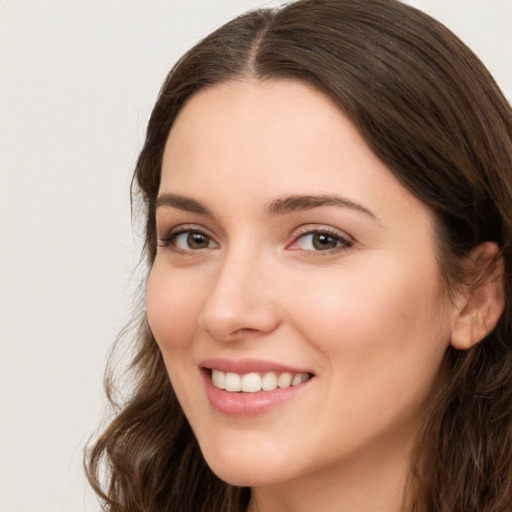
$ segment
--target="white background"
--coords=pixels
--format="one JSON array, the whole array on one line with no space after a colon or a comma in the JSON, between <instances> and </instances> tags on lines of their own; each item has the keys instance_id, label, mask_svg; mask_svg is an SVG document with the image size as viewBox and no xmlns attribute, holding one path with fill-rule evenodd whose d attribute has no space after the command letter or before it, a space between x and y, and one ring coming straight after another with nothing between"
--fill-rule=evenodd
<instances>
[{"instance_id":1,"label":"white background","mask_svg":"<svg viewBox=\"0 0 512 512\"><path fill-rule=\"evenodd\" d=\"M82 446L99 422L103 405L102 378L107 349L129 316L132 272L138 259L140 238L131 231L128 191L132 169L143 140L146 123L161 82L174 61L195 41L235 14L252 7L281 3L251 0L0 0L0 461L0 512L79 512L99 510L81 472ZM512 95L512 0L418 0L409 2L430 12L462 37L487 64L510 99Z\"/></svg>"}]
</instances>

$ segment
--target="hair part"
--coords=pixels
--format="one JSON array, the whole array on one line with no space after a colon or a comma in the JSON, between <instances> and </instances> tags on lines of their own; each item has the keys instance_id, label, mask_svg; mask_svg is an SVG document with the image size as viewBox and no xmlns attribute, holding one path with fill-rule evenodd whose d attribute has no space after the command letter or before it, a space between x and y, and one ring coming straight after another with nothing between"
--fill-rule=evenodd
<instances>
[{"instance_id":1,"label":"hair part","mask_svg":"<svg viewBox=\"0 0 512 512\"><path fill-rule=\"evenodd\" d=\"M497 243L505 266L504 289L507 307L495 330L468 352L449 349L445 357L448 381L436 398L418 441L403 509L413 512L506 512L512 509L512 363L510 299L512 291L512 111L493 79L475 55L446 28L428 16L395 0L299 0L281 8L255 11L236 18L201 41L180 60L165 79L149 122L146 139L134 173L134 195L139 195L146 209L146 258L150 267L156 253L155 208L165 144L177 114L196 92L221 83L248 77L259 80L284 79L301 80L326 94L355 125L371 149L409 191L431 208L434 214L440 268L450 290L468 278L464 259L475 246L488 240ZM231 486L216 478L206 464L170 384L160 353L143 315L140 326L132 334L137 352L131 365L133 387L127 399L117 408L115 418L88 452L86 463L89 479L110 512L217 511L242 512L248 504L250 490ZM100 476L102 463L108 468L104 483Z\"/></svg>"}]
</instances>

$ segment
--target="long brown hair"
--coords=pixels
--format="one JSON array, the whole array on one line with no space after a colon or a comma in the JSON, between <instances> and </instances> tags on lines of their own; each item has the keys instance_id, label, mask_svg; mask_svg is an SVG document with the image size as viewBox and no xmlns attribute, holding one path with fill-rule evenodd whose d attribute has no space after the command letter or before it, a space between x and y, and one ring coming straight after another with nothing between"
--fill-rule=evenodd
<instances>
[{"instance_id":1,"label":"long brown hair","mask_svg":"<svg viewBox=\"0 0 512 512\"><path fill-rule=\"evenodd\" d=\"M440 23L396 0L299 0L283 7L250 12L224 25L190 50L171 71L163 85L148 126L146 140L134 173L134 193L141 196L146 218L145 257L150 267L155 255L155 201L159 187L163 149L172 124L185 103L200 89L248 75L259 80L289 78L306 82L328 95L356 125L369 146L408 190L430 207L435 214L440 268L450 287L463 280L462 258L481 241L497 242L505 265L506 309L496 329L470 351L447 350L448 380L434 403L417 443L404 508L409 511L468 512L510 512L512 508L512 339L511 335L512 251L512 110L490 75L475 55ZM111 364L106 383L108 393L116 415L85 455L88 478L110 512L242 512L248 504L249 490L228 485L216 477L207 466L171 386L158 348L140 307L141 323L126 332L135 350L130 369L131 389L122 401L114 397L116 368Z\"/></svg>"}]
</instances>

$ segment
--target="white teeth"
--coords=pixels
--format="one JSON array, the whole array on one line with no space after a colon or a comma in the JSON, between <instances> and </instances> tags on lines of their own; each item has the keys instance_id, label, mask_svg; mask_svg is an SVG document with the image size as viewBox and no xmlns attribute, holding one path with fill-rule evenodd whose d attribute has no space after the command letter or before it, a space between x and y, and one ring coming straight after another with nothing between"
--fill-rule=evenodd
<instances>
[{"instance_id":1,"label":"white teeth","mask_svg":"<svg viewBox=\"0 0 512 512\"><path fill-rule=\"evenodd\" d=\"M242 376L241 381L241 391L245 392L249 392L253 393L261 390L261 379L258 373L250 373Z\"/></svg>"},{"instance_id":2,"label":"white teeth","mask_svg":"<svg viewBox=\"0 0 512 512\"><path fill-rule=\"evenodd\" d=\"M225 383L226 375L224 372L217 370L212 370L212 381L216 388L223 389L225 388Z\"/></svg>"},{"instance_id":3,"label":"white teeth","mask_svg":"<svg viewBox=\"0 0 512 512\"><path fill-rule=\"evenodd\" d=\"M301 374L295 374L292 379L291 384L293 386L299 385L302 381L302 379Z\"/></svg>"},{"instance_id":4,"label":"white teeth","mask_svg":"<svg viewBox=\"0 0 512 512\"><path fill-rule=\"evenodd\" d=\"M307 373L299 373L293 374L288 372L284 372L279 374L275 372L267 372L262 374L253 372L241 375L230 372L225 372L218 370L212 370L211 373L212 382L215 387L231 392L244 392L253 393L261 391L271 391L277 388L284 389L292 386L296 386L308 380L311 376Z\"/></svg>"},{"instance_id":5,"label":"white teeth","mask_svg":"<svg viewBox=\"0 0 512 512\"><path fill-rule=\"evenodd\" d=\"M278 385L278 381L277 376L274 372L268 372L263 375L263 377L261 380L261 389L264 391L270 391L276 389Z\"/></svg>"},{"instance_id":6,"label":"white teeth","mask_svg":"<svg viewBox=\"0 0 512 512\"><path fill-rule=\"evenodd\" d=\"M285 388L290 387L292 380L292 374L287 372L283 372L279 377L277 383L280 389L281 388Z\"/></svg>"},{"instance_id":7,"label":"white teeth","mask_svg":"<svg viewBox=\"0 0 512 512\"><path fill-rule=\"evenodd\" d=\"M240 392L241 390L241 378L239 374L229 372L225 374L225 380L224 387L227 391L236 392Z\"/></svg>"}]
</instances>

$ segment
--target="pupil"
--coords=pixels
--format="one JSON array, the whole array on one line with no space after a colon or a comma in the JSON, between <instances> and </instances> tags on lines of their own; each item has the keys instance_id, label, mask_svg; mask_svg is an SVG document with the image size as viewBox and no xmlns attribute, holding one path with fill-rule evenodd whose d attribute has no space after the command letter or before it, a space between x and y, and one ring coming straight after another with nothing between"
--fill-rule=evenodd
<instances>
[{"instance_id":1,"label":"pupil","mask_svg":"<svg viewBox=\"0 0 512 512\"><path fill-rule=\"evenodd\" d=\"M315 234L313 238L313 246L317 249L321 250L332 249L336 247L336 240L331 236L324 234Z\"/></svg>"},{"instance_id":2,"label":"pupil","mask_svg":"<svg viewBox=\"0 0 512 512\"><path fill-rule=\"evenodd\" d=\"M198 233L190 233L187 238L187 242L190 248L203 248L207 247L208 243L207 237L205 235Z\"/></svg>"}]
</instances>

